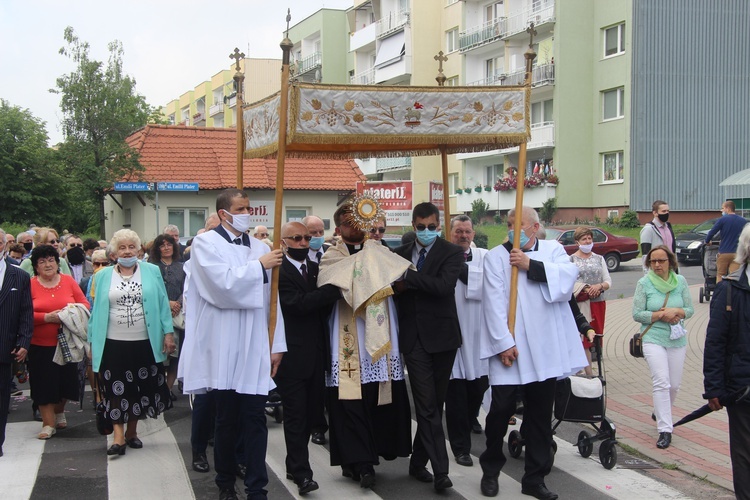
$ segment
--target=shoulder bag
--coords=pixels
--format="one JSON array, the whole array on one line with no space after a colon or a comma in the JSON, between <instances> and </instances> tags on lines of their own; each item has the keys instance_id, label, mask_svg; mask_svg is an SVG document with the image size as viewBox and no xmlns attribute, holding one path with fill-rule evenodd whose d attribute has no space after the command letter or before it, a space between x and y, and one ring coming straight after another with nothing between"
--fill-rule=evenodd
<instances>
[{"instance_id":1,"label":"shoulder bag","mask_svg":"<svg viewBox=\"0 0 750 500\"><path fill-rule=\"evenodd\" d=\"M95 384L94 393L96 405L95 404L96 412L96 427L98 432L102 435L110 435L113 431L113 423L109 417L102 393L99 377L99 374L95 374Z\"/></svg>"},{"instance_id":2,"label":"shoulder bag","mask_svg":"<svg viewBox=\"0 0 750 500\"><path fill-rule=\"evenodd\" d=\"M642 343L643 338L653 325L655 322L650 323L643 332L640 332L633 335L629 342L629 349L630 353L633 357L640 358L644 358ZM665 298L664 303L661 308L666 307L670 292L667 292Z\"/></svg>"}]
</instances>

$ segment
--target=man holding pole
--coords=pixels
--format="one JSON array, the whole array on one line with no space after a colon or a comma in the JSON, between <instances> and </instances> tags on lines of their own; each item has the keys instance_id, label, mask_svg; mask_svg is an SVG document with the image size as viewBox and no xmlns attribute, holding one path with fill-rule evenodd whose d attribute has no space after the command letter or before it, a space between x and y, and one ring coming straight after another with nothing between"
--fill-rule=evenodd
<instances>
[{"instance_id":1,"label":"man holding pole","mask_svg":"<svg viewBox=\"0 0 750 500\"><path fill-rule=\"evenodd\" d=\"M523 206L521 227L514 227L514 209L508 215L509 240L513 241L514 231L520 231L520 249L512 249L510 242L492 249L485 257L483 302L494 306L483 308L483 327L480 339L480 356L489 359L489 375L492 388L492 401L485 428L487 450L479 457L483 475L480 486L483 496L498 495L498 476L507 459L501 450L509 419L515 412L517 395L520 388L524 406L524 416L521 432L526 443L525 473L522 479L522 493L544 500L553 500L559 497L547 489L544 480L552 468L551 448L553 438L551 424L556 379L575 373L588 365L573 316L568 305L578 273L577 267L569 259L562 246L552 241L538 240L539 219L535 209ZM518 268L518 297L516 311L515 332L509 331L508 320L511 269Z\"/></svg>"}]
</instances>

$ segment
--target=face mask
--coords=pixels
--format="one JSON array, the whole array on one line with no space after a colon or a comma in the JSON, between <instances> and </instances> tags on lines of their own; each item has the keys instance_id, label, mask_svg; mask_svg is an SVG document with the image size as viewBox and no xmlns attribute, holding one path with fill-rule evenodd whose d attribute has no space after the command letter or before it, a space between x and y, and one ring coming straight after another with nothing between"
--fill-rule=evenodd
<instances>
[{"instance_id":1,"label":"face mask","mask_svg":"<svg viewBox=\"0 0 750 500\"><path fill-rule=\"evenodd\" d=\"M421 231L417 229L416 234L419 243L426 247L430 245L434 242L437 237L439 233L436 229L432 231L426 228Z\"/></svg>"},{"instance_id":2,"label":"face mask","mask_svg":"<svg viewBox=\"0 0 750 500\"><path fill-rule=\"evenodd\" d=\"M594 246L592 242L591 244L585 244L579 245L579 249L584 253L587 254L591 253Z\"/></svg>"},{"instance_id":3,"label":"face mask","mask_svg":"<svg viewBox=\"0 0 750 500\"><path fill-rule=\"evenodd\" d=\"M118 258L118 263L121 267L130 268L134 266L135 266L138 261L137 255L132 257L124 258Z\"/></svg>"},{"instance_id":4,"label":"face mask","mask_svg":"<svg viewBox=\"0 0 750 500\"><path fill-rule=\"evenodd\" d=\"M525 232L522 227L522 230L520 234L520 248L524 248L528 243L530 239L525 233ZM508 230L508 237L510 242L512 243L514 238L514 230L510 229L512 230Z\"/></svg>"},{"instance_id":5,"label":"face mask","mask_svg":"<svg viewBox=\"0 0 750 500\"><path fill-rule=\"evenodd\" d=\"M33 248L33 242L27 242L23 244L24 248L28 254Z\"/></svg>"},{"instance_id":6,"label":"face mask","mask_svg":"<svg viewBox=\"0 0 750 500\"><path fill-rule=\"evenodd\" d=\"M308 255L308 248L292 248L287 246L286 249L287 255L292 259L299 262L304 262Z\"/></svg>"},{"instance_id":7,"label":"face mask","mask_svg":"<svg viewBox=\"0 0 750 500\"><path fill-rule=\"evenodd\" d=\"M84 263L85 259L85 254L84 250L80 247L75 247L68 250L67 253L68 260L71 265L80 265Z\"/></svg>"},{"instance_id":8,"label":"face mask","mask_svg":"<svg viewBox=\"0 0 750 500\"><path fill-rule=\"evenodd\" d=\"M670 213L666 213L664 214L658 214L658 218L662 223L666 223L668 221Z\"/></svg>"},{"instance_id":9,"label":"face mask","mask_svg":"<svg viewBox=\"0 0 750 500\"><path fill-rule=\"evenodd\" d=\"M314 250L318 250L321 248L325 241L325 237L323 236L315 236L317 237L312 237L312 238L309 243L309 247Z\"/></svg>"},{"instance_id":10,"label":"face mask","mask_svg":"<svg viewBox=\"0 0 750 500\"><path fill-rule=\"evenodd\" d=\"M226 221L230 226L239 232L243 233L249 229L251 224L250 221L250 214L232 214L225 210L225 213L232 216L232 222Z\"/></svg>"}]
</instances>

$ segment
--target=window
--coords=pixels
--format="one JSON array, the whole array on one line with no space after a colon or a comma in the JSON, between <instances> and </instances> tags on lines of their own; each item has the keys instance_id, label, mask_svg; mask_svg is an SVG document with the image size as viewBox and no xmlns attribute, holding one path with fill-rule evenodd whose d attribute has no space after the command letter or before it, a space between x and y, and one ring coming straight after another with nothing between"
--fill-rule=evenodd
<instances>
[{"instance_id":1,"label":"window","mask_svg":"<svg viewBox=\"0 0 750 500\"><path fill-rule=\"evenodd\" d=\"M446 32L446 53L450 53L456 51L458 47L458 29L454 28Z\"/></svg>"},{"instance_id":2,"label":"window","mask_svg":"<svg viewBox=\"0 0 750 500\"><path fill-rule=\"evenodd\" d=\"M493 186L499 177L501 177L503 165L499 164L489 165L485 166L484 184L488 185Z\"/></svg>"},{"instance_id":3,"label":"window","mask_svg":"<svg viewBox=\"0 0 750 500\"><path fill-rule=\"evenodd\" d=\"M592 238L594 243L599 243L606 242L607 238L605 234L601 231L597 229L592 229L593 236Z\"/></svg>"},{"instance_id":4,"label":"window","mask_svg":"<svg viewBox=\"0 0 750 500\"><path fill-rule=\"evenodd\" d=\"M449 174L448 179L448 193L449 195L453 195L455 193L458 186L458 175L459 174L455 173L453 174Z\"/></svg>"},{"instance_id":5,"label":"window","mask_svg":"<svg viewBox=\"0 0 750 500\"><path fill-rule=\"evenodd\" d=\"M571 245L576 243L574 237L574 231L567 231L562 234L558 241L563 245Z\"/></svg>"},{"instance_id":6,"label":"window","mask_svg":"<svg viewBox=\"0 0 750 500\"><path fill-rule=\"evenodd\" d=\"M503 1L496 1L491 3L485 7L485 22L489 22L502 17L504 10L503 5Z\"/></svg>"},{"instance_id":7,"label":"window","mask_svg":"<svg viewBox=\"0 0 750 500\"><path fill-rule=\"evenodd\" d=\"M603 120L610 120L624 117L624 88L619 88L602 92L602 116Z\"/></svg>"},{"instance_id":8,"label":"window","mask_svg":"<svg viewBox=\"0 0 750 500\"><path fill-rule=\"evenodd\" d=\"M453 76L451 77L446 79L445 86L458 86L459 84L459 77L457 76Z\"/></svg>"},{"instance_id":9,"label":"window","mask_svg":"<svg viewBox=\"0 0 750 500\"><path fill-rule=\"evenodd\" d=\"M625 49L625 25L623 23L603 30L604 32L604 57L608 57L624 53Z\"/></svg>"},{"instance_id":10,"label":"window","mask_svg":"<svg viewBox=\"0 0 750 500\"><path fill-rule=\"evenodd\" d=\"M623 180L623 152L619 151L620 152L605 153L602 155L603 169L603 182L619 182Z\"/></svg>"},{"instance_id":11,"label":"window","mask_svg":"<svg viewBox=\"0 0 750 500\"><path fill-rule=\"evenodd\" d=\"M181 237L191 237L196 235L197 231L205 226L206 212L208 211L204 208L168 208L168 224L172 224L178 227Z\"/></svg>"},{"instance_id":12,"label":"window","mask_svg":"<svg viewBox=\"0 0 750 500\"><path fill-rule=\"evenodd\" d=\"M305 218L308 214L308 209L304 208L286 208L287 218L287 222L301 222L303 218Z\"/></svg>"},{"instance_id":13,"label":"window","mask_svg":"<svg viewBox=\"0 0 750 500\"><path fill-rule=\"evenodd\" d=\"M541 126L549 124L553 122L553 99L542 101L531 104L531 126Z\"/></svg>"}]
</instances>

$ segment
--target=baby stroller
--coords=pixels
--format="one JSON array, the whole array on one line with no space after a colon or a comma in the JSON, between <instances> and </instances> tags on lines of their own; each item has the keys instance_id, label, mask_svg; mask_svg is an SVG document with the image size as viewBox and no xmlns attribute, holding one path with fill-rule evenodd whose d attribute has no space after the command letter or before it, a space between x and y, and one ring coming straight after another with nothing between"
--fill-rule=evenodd
<instances>
[{"instance_id":1,"label":"baby stroller","mask_svg":"<svg viewBox=\"0 0 750 500\"><path fill-rule=\"evenodd\" d=\"M590 379L585 377L571 376L557 382L555 398L554 413L555 421L552 428L553 433L563 421L590 424L597 433L593 434L585 430L579 433L578 440L575 444L578 448L580 455L586 459L592 454L595 441L602 440L599 450L599 455L602 466L606 469L611 469L616 465L617 459L615 424L605 416L606 410L606 381L604 375L601 350L602 336L596 335L594 343L598 367L598 376ZM519 431L514 430L509 434L508 441L509 454L515 458L519 458L524 442ZM558 445L553 441L551 452L553 459Z\"/></svg>"},{"instance_id":2,"label":"baby stroller","mask_svg":"<svg viewBox=\"0 0 750 500\"><path fill-rule=\"evenodd\" d=\"M700 288L699 295L699 302L709 301L716 286L717 270L716 262L719 248L718 244L711 242L703 246L702 253L702 270L705 281L704 286Z\"/></svg>"}]
</instances>

